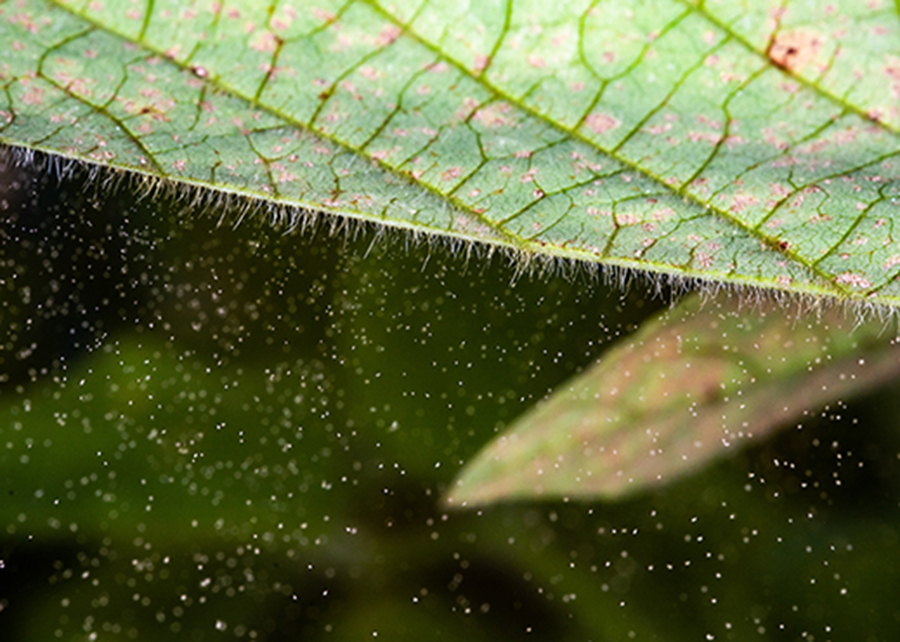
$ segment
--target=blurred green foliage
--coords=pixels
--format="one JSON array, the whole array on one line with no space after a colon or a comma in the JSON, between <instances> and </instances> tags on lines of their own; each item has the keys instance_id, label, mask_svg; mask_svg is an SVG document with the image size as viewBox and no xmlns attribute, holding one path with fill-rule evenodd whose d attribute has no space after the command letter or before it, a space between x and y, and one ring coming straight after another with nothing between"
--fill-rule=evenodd
<instances>
[{"instance_id":1,"label":"blurred green foliage","mask_svg":"<svg viewBox=\"0 0 900 642\"><path fill-rule=\"evenodd\" d=\"M510 422L666 302L638 283L623 291L581 274L530 273L476 248L445 245L363 228L282 233L256 218L234 228L226 211L199 212L174 198L151 198L75 174L62 181L8 167L2 190L0 410L0 639L7 640L362 640L794 640L891 640L898 626L900 495L900 402L890 389L853 404L837 404L769 443L655 492L622 503L516 503L469 512L444 512L438 499L467 460Z\"/></svg>"}]
</instances>

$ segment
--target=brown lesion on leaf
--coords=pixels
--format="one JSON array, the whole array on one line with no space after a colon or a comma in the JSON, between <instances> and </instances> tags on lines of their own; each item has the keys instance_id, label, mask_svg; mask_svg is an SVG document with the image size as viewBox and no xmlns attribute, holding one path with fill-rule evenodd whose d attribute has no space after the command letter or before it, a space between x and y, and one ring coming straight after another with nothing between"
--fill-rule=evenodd
<instances>
[{"instance_id":1,"label":"brown lesion on leaf","mask_svg":"<svg viewBox=\"0 0 900 642\"><path fill-rule=\"evenodd\" d=\"M775 33L769 43L766 54L772 63L783 70L794 73L798 73L817 58L825 39L820 34L806 30L795 30Z\"/></svg>"},{"instance_id":2,"label":"brown lesion on leaf","mask_svg":"<svg viewBox=\"0 0 900 642\"><path fill-rule=\"evenodd\" d=\"M21 98L22 102L28 105L41 105L44 101L44 90L42 87L32 84L26 89Z\"/></svg>"},{"instance_id":3,"label":"brown lesion on leaf","mask_svg":"<svg viewBox=\"0 0 900 642\"><path fill-rule=\"evenodd\" d=\"M584 124L596 134L603 134L620 126L621 122L617 119L607 114L595 112L588 114L584 120Z\"/></svg>"},{"instance_id":4,"label":"brown lesion on leaf","mask_svg":"<svg viewBox=\"0 0 900 642\"><path fill-rule=\"evenodd\" d=\"M283 41L280 37L270 31L258 31L250 40L248 45L250 48L263 53L274 53Z\"/></svg>"},{"instance_id":5,"label":"brown lesion on leaf","mask_svg":"<svg viewBox=\"0 0 900 642\"><path fill-rule=\"evenodd\" d=\"M477 108L470 117L476 121L490 128L505 126L511 126L514 124L511 116L512 108L508 103L502 102L498 103L493 103Z\"/></svg>"},{"instance_id":6,"label":"brown lesion on leaf","mask_svg":"<svg viewBox=\"0 0 900 642\"><path fill-rule=\"evenodd\" d=\"M128 115L133 116L146 116L160 122L170 122L170 117L166 114L175 107L175 101L171 99L160 98L156 95L159 93L148 89L141 92L142 99L135 100L131 99L121 99L123 108Z\"/></svg>"}]
</instances>

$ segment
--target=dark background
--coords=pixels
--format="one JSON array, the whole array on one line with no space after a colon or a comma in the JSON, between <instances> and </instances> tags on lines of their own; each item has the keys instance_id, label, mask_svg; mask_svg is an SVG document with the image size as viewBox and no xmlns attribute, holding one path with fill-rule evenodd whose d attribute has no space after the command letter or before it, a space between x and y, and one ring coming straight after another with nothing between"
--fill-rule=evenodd
<instances>
[{"instance_id":1,"label":"dark background","mask_svg":"<svg viewBox=\"0 0 900 642\"><path fill-rule=\"evenodd\" d=\"M894 640L899 626L900 406L894 389L838 403L767 442L682 481L620 503L526 502L467 512L446 512L439 499L467 460L532 404L583 368L670 300L671 293L637 281L624 290L573 265L525 265L498 252L353 224L326 224L288 233L269 224L266 208L230 209L212 199L193 204L192 194L149 193L124 178L35 159L18 165L7 156L0 169L0 612L0 638L6 640L298 640Z\"/></svg>"}]
</instances>

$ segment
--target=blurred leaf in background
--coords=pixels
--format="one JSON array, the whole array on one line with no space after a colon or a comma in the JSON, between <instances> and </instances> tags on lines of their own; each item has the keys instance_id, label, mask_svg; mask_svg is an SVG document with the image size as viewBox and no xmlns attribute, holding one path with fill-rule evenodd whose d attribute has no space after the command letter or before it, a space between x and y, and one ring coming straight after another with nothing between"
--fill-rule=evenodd
<instances>
[{"instance_id":1,"label":"blurred leaf in background","mask_svg":"<svg viewBox=\"0 0 900 642\"><path fill-rule=\"evenodd\" d=\"M520 419L469 463L446 499L448 506L468 507L510 498L616 498L666 483L816 411L825 404L888 383L900 374L900 351L890 324L876 320L865 322L848 317L846 310L834 309L804 315L796 302L763 301L751 306L728 294L703 303L701 296L693 295L656 319L648 319L637 334L608 350L597 364L565 384L544 403Z\"/></svg>"}]
</instances>

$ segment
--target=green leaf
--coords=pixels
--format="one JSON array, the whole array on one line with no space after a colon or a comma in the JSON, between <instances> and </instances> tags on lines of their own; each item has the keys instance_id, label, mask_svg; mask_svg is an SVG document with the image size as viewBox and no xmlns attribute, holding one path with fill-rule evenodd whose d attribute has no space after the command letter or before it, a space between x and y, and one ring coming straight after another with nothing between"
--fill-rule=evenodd
<instances>
[{"instance_id":1,"label":"green leaf","mask_svg":"<svg viewBox=\"0 0 900 642\"><path fill-rule=\"evenodd\" d=\"M573 258L615 267L889 305L900 304L900 249L892 235L897 219L900 27L893 4L837 0L767 3L686 0L438 3L413 0L330 2L101 2L82 0L0 1L0 45L7 54L0 66L0 141L229 194L244 194L286 207L274 210L294 223L300 208L497 245L532 256Z\"/></svg>"},{"instance_id":2,"label":"green leaf","mask_svg":"<svg viewBox=\"0 0 900 642\"><path fill-rule=\"evenodd\" d=\"M716 458L725 456L824 405L878 385L900 374L900 346L888 340L884 325L872 322L854 328L843 313L838 311L799 321L791 312L773 304L760 305L759 314L746 314L731 297L703 304L696 295L643 327L634 337L611 349L603 359L520 418L508 431L488 444L464 469L445 501L449 506L470 507L507 499L532 498L615 498L638 492L694 471Z\"/></svg>"}]
</instances>

